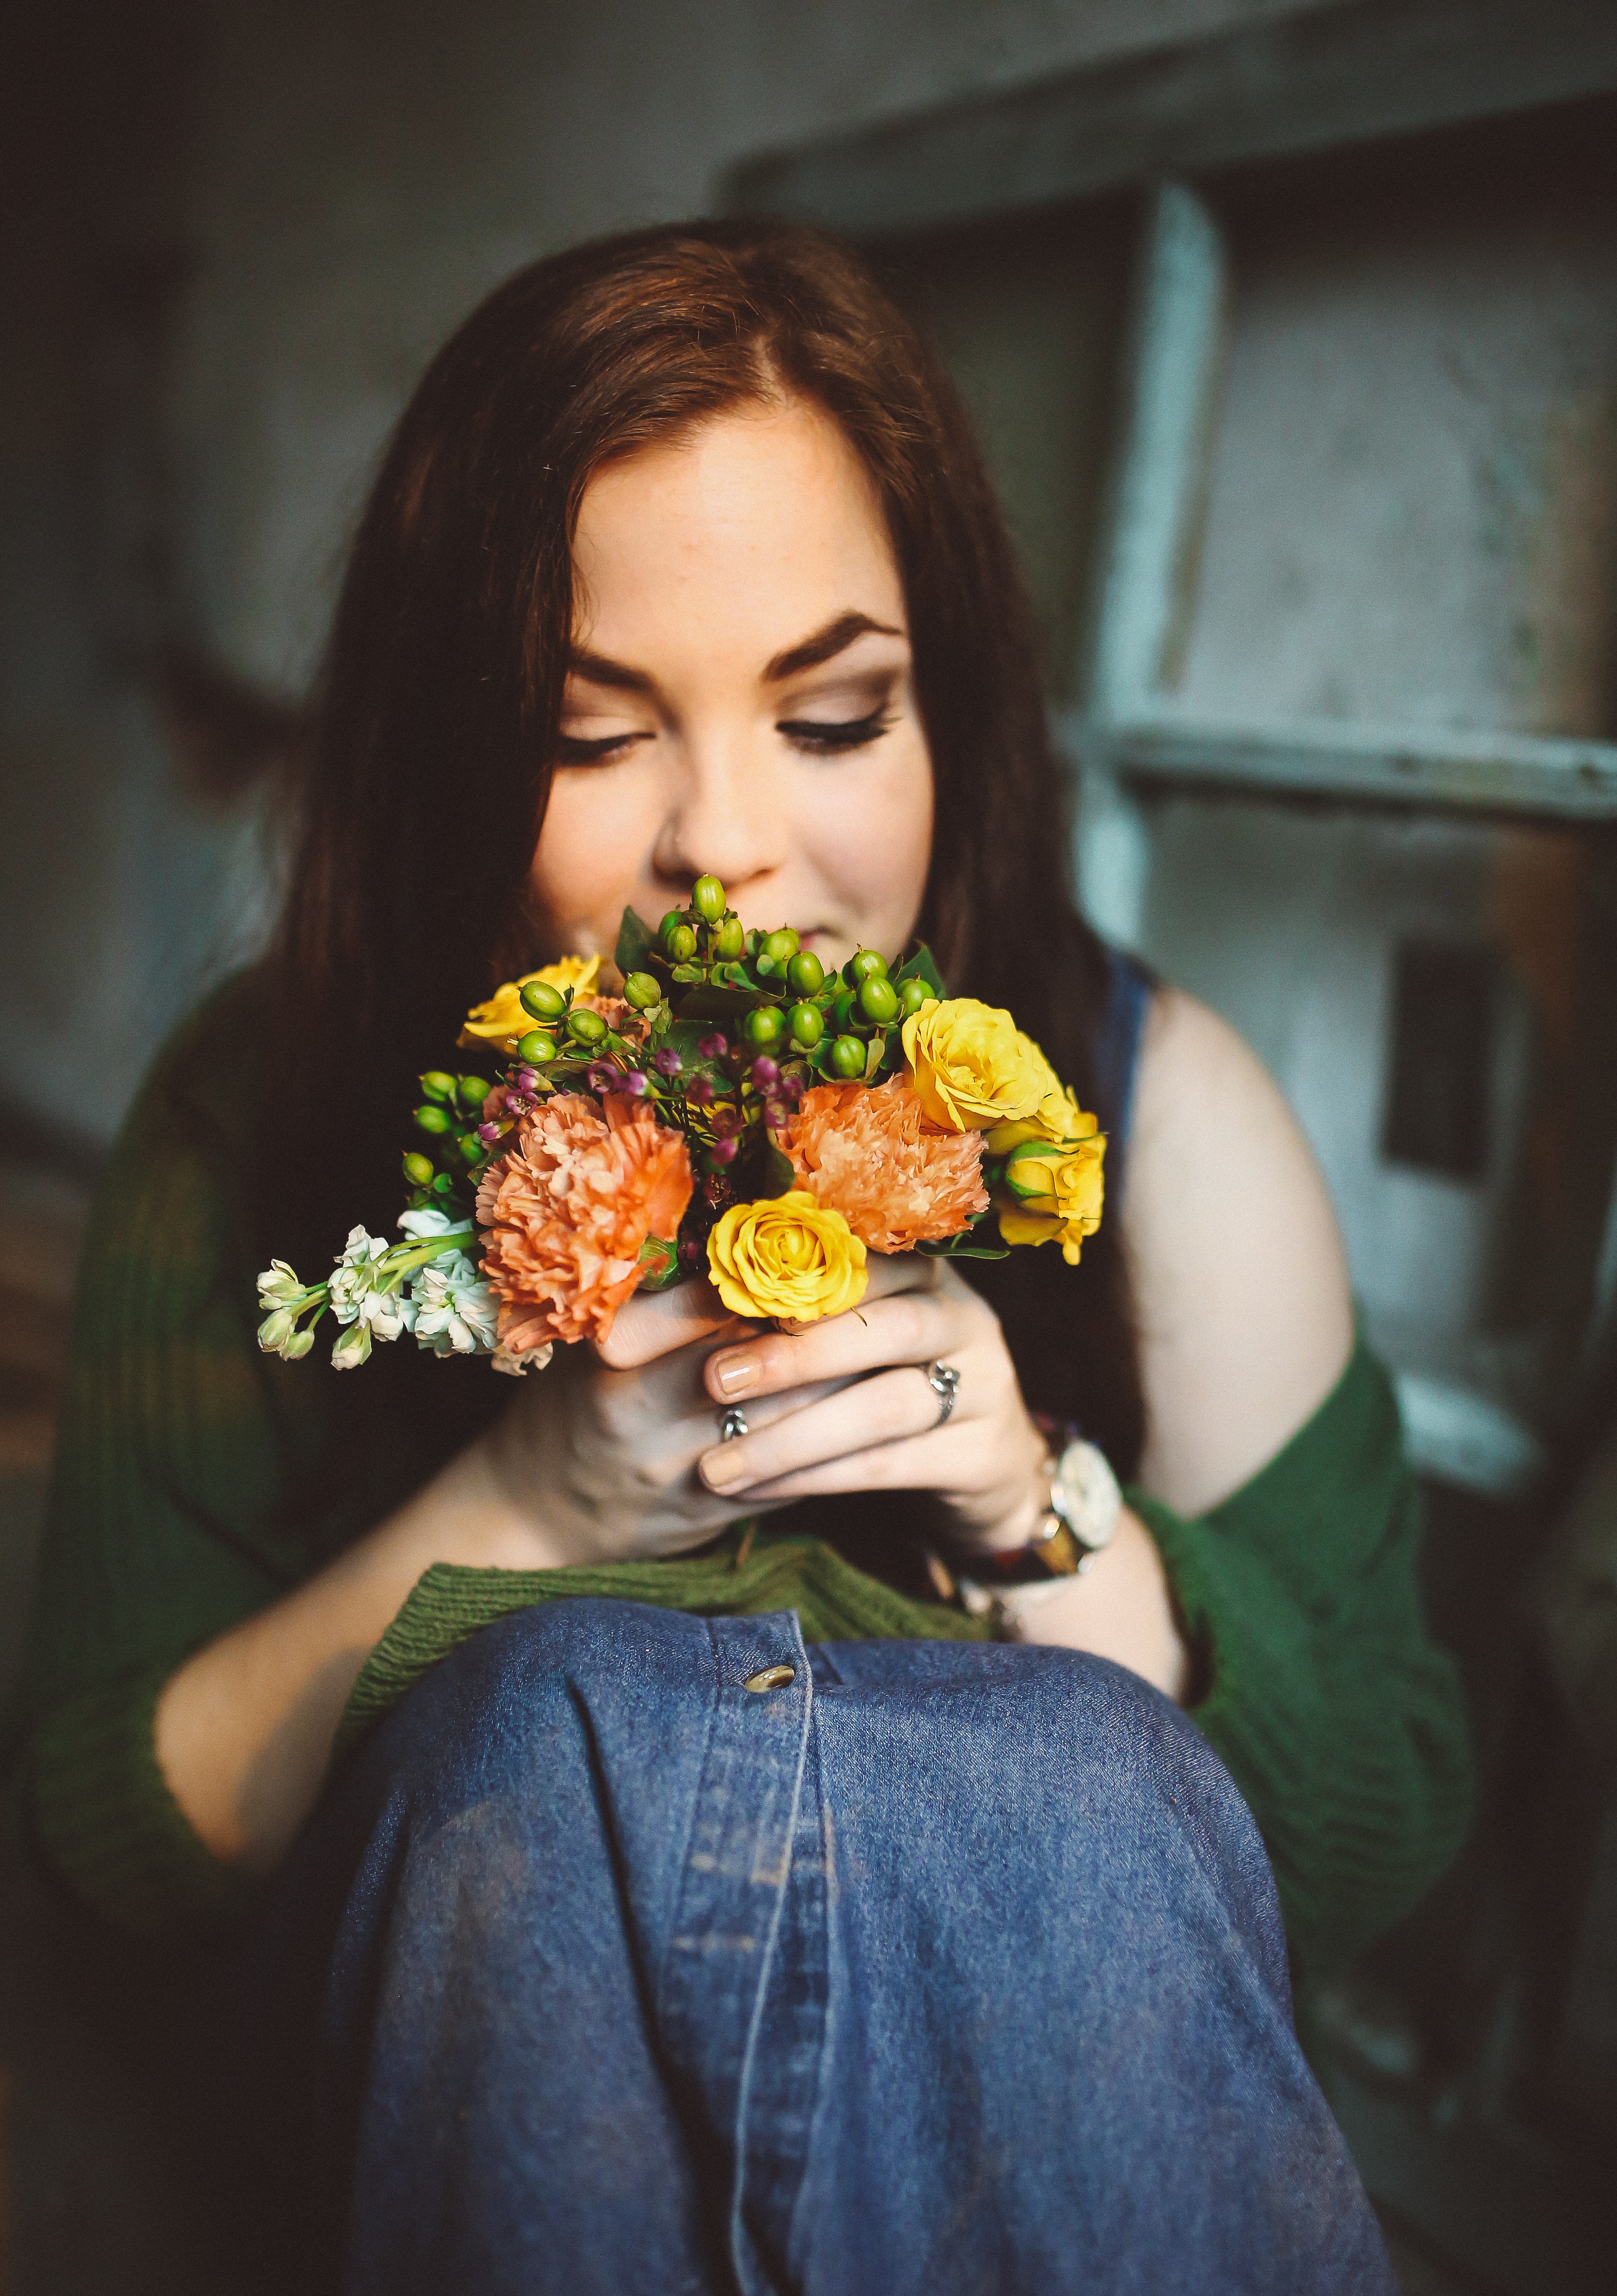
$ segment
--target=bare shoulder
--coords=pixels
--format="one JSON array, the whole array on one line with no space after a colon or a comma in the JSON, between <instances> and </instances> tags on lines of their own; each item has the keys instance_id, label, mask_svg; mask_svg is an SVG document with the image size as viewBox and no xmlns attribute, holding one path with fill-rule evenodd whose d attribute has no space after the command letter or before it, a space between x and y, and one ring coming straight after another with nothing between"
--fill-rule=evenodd
<instances>
[{"instance_id":1,"label":"bare shoulder","mask_svg":"<svg viewBox=\"0 0 1617 2296\"><path fill-rule=\"evenodd\" d=\"M1155 997L1143 1043L1130 1145L1124 1221L1134 1273L1150 1431L1141 1480L1180 1513L1200 1512L1227 1497L1278 1452L1319 1406L1340 1376L1352 1348L1353 1321L1347 1269L1335 1216L1312 1154L1278 1088L1243 1038L1210 1008L1170 987Z\"/></svg>"}]
</instances>

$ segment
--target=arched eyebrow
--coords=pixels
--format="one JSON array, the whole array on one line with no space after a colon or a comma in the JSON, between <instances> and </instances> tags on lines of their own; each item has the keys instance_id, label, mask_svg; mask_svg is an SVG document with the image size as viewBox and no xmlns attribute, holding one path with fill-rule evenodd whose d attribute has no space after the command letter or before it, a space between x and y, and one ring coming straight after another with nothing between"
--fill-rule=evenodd
<instances>
[{"instance_id":1,"label":"arched eyebrow","mask_svg":"<svg viewBox=\"0 0 1617 2296\"><path fill-rule=\"evenodd\" d=\"M819 666L834 658L867 633L903 637L903 631L881 623L862 612L850 611L837 617L796 645L780 653L766 665L764 682L777 684ZM591 685L615 691L648 694L656 693L656 682L649 674L608 658L586 652L574 651L569 657L569 673Z\"/></svg>"},{"instance_id":2,"label":"arched eyebrow","mask_svg":"<svg viewBox=\"0 0 1617 2296\"><path fill-rule=\"evenodd\" d=\"M903 637L903 631L881 624L862 612L849 611L840 615L797 645L772 658L764 671L765 682L779 683L820 666L846 649L860 636L871 633Z\"/></svg>"}]
</instances>

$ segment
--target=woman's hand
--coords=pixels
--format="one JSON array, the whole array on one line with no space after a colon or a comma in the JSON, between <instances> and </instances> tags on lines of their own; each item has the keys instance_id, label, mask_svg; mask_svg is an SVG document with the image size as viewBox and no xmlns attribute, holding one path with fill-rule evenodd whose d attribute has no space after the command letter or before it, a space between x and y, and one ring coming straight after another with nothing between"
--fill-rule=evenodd
<instances>
[{"instance_id":1,"label":"woman's hand","mask_svg":"<svg viewBox=\"0 0 1617 2296\"><path fill-rule=\"evenodd\" d=\"M702 1484L739 1511L772 1507L807 1496L876 1489L926 1489L938 1496L962 1545L1015 1546L1031 1538L1040 1512L1039 1467L1048 1447L1025 1406L998 1318L946 1262L916 1255L872 1262L870 1285L859 1308L792 1333L751 1330L707 1349L702 1369L709 1433L698 1461ZM750 1430L745 1438L719 1445L712 1437L714 1406L742 1406ZM939 1359L960 1374L954 1407L946 1419L926 1373Z\"/></svg>"}]
</instances>

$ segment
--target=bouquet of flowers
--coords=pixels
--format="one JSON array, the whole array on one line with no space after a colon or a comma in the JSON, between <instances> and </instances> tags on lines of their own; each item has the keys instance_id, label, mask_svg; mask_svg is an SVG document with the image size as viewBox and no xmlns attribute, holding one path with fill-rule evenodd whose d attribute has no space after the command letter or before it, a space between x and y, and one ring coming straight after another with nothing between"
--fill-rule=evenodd
<instances>
[{"instance_id":1,"label":"bouquet of flowers","mask_svg":"<svg viewBox=\"0 0 1617 2296\"><path fill-rule=\"evenodd\" d=\"M544 1366L556 1342L603 1338L627 1298L706 1272L732 1313L800 1324L855 1307L865 1291L870 1251L1000 1259L1010 1247L1055 1242L1072 1263L1101 1217L1104 1137L1009 1013L948 996L926 947L897 967L865 948L831 976L793 931L745 931L715 877L704 876L656 931L626 909L615 953L622 994L601 993L599 958L568 957L503 986L470 1013L459 1042L500 1073L427 1072L402 1173L410 1192L397 1244L354 1226L329 1279L307 1287L282 1260L259 1276L260 1348L290 1360L306 1354L328 1310L339 1326L331 1360L347 1369L404 1332L437 1355L485 1353L508 1373Z\"/></svg>"}]
</instances>

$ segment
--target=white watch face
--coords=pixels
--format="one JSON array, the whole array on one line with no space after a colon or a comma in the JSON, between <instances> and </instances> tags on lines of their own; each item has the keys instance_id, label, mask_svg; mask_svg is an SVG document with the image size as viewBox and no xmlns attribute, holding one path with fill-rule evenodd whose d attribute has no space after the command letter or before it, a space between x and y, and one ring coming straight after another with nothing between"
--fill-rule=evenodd
<instances>
[{"instance_id":1,"label":"white watch face","mask_svg":"<svg viewBox=\"0 0 1617 2296\"><path fill-rule=\"evenodd\" d=\"M1052 1496L1080 1543L1092 1551L1105 1546L1114 1537L1122 1508L1122 1493L1108 1462L1094 1445L1081 1440L1066 1447L1058 1465Z\"/></svg>"}]
</instances>

